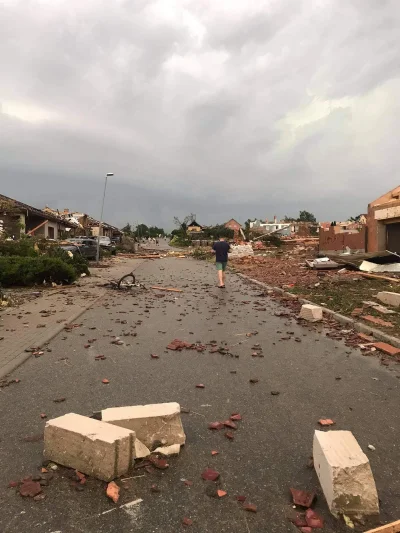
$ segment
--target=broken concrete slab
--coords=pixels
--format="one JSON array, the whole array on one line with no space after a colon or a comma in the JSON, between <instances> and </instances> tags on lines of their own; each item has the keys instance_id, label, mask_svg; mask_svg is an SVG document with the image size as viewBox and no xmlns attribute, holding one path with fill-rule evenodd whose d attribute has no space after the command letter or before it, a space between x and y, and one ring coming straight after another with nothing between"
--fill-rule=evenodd
<instances>
[{"instance_id":1,"label":"broken concrete slab","mask_svg":"<svg viewBox=\"0 0 400 533\"><path fill-rule=\"evenodd\" d=\"M322 307L310 304L303 304L300 313L299 318L312 322L314 322L322 320L323 316L323 311Z\"/></svg>"},{"instance_id":2,"label":"broken concrete slab","mask_svg":"<svg viewBox=\"0 0 400 533\"><path fill-rule=\"evenodd\" d=\"M44 433L44 458L68 467L73 468L87 475L93 476L105 481L109 481L128 472L131 464L135 435L133 431L105 423L97 420L72 413L47 421Z\"/></svg>"},{"instance_id":3,"label":"broken concrete slab","mask_svg":"<svg viewBox=\"0 0 400 533\"><path fill-rule=\"evenodd\" d=\"M134 458L137 459L141 459L147 457L151 454L150 450L138 439L136 437L134 445Z\"/></svg>"},{"instance_id":4,"label":"broken concrete slab","mask_svg":"<svg viewBox=\"0 0 400 533\"><path fill-rule=\"evenodd\" d=\"M386 304L391 306L396 307L400 306L400 293L391 292L387 291L381 291L383 292L379 292L376 298L382 302Z\"/></svg>"},{"instance_id":5,"label":"broken concrete slab","mask_svg":"<svg viewBox=\"0 0 400 533\"><path fill-rule=\"evenodd\" d=\"M109 408L102 411L102 421L134 431L138 439L151 450L156 442L158 442L165 446L175 444L185 444L186 438L181 421L180 404L173 402L169 403L155 404Z\"/></svg>"},{"instance_id":6,"label":"broken concrete slab","mask_svg":"<svg viewBox=\"0 0 400 533\"><path fill-rule=\"evenodd\" d=\"M180 444L173 444L173 445L161 447L156 448L153 453L159 453L162 455L167 457L179 455L180 451Z\"/></svg>"},{"instance_id":7,"label":"broken concrete slab","mask_svg":"<svg viewBox=\"0 0 400 533\"><path fill-rule=\"evenodd\" d=\"M349 431L315 431L313 447L314 466L329 507L332 513L336 516L342 514L359 519L365 517L379 515L379 502L375 484L368 458L363 452L353 434Z\"/></svg>"}]
</instances>

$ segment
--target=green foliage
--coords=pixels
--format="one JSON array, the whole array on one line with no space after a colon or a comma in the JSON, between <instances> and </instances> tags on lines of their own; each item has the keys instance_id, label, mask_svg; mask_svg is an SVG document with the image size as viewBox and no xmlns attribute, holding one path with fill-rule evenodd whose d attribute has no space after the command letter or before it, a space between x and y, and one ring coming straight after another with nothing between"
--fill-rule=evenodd
<instances>
[{"instance_id":1,"label":"green foliage","mask_svg":"<svg viewBox=\"0 0 400 533\"><path fill-rule=\"evenodd\" d=\"M186 237L183 237L179 235L174 235L169 244L170 246L179 247L186 247L190 246L191 242L191 240Z\"/></svg>"},{"instance_id":2,"label":"green foliage","mask_svg":"<svg viewBox=\"0 0 400 533\"><path fill-rule=\"evenodd\" d=\"M83 273L90 276L90 273L87 260L81 255L79 253L73 254L73 257L70 256L67 251L62 249L57 246L51 246L47 251L47 256L50 257L59 259L73 267L78 277Z\"/></svg>"},{"instance_id":3,"label":"green foliage","mask_svg":"<svg viewBox=\"0 0 400 533\"><path fill-rule=\"evenodd\" d=\"M131 224L128 223L122 228L122 232L127 236L132 236L133 234L132 228Z\"/></svg>"},{"instance_id":4,"label":"green foliage","mask_svg":"<svg viewBox=\"0 0 400 533\"><path fill-rule=\"evenodd\" d=\"M297 219L292 217L285 216L283 220L285 223L296 222L305 222L316 223L317 221L314 215L311 213L305 210L299 212L299 216Z\"/></svg>"},{"instance_id":5,"label":"green foliage","mask_svg":"<svg viewBox=\"0 0 400 533\"><path fill-rule=\"evenodd\" d=\"M70 283L74 281L77 276L73 266L58 258L50 257L27 257L10 256L6 257L0 257L0 283L4 286L26 286L38 284L42 284L44 281L58 283Z\"/></svg>"},{"instance_id":6,"label":"green foliage","mask_svg":"<svg viewBox=\"0 0 400 533\"><path fill-rule=\"evenodd\" d=\"M200 248L196 248L193 250L192 257L199 260L206 260L211 257L214 256L212 255L214 254L209 251Z\"/></svg>"},{"instance_id":7,"label":"green foliage","mask_svg":"<svg viewBox=\"0 0 400 533\"><path fill-rule=\"evenodd\" d=\"M205 227L201 233L202 237L204 234L204 238L209 239L215 239L215 240L220 238L223 237L227 239L233 239L234 237L234 231L231 229L227 228L223 225L217 225L215 226L207 228L206 229Z\"/></svg>"},{"instance_id":8,"label":"green foliage","mask_svg":"<svg viewBox=\"0 0 400 533\"><path fill-rule=\"evenodd\" d=\"M35 240L28 238L24 238L14 241L0 240L0 256L9 256L30 257L34 257L38 255L38 253L35 249Z\"/></svg>"},{"instance_id":9,"label":"green foliage","mask_svg":"<svg viewBox=\"0 0 400 533\"><path fill-rule=\"evenodd\" d=\"M165 236L165 232L163 228L160 228L156 226L153 226L149 227L144 224L139 224L136 229L133 233L134 236L140 239L141 238L158 238L160 234L161 236Z\"/></svg>"}]
</instances>

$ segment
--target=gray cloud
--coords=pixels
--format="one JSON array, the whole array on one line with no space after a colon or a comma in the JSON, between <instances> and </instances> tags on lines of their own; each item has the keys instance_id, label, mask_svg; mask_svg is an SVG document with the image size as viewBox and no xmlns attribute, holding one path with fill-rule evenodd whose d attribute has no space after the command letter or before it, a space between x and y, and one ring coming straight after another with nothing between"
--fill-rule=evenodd
<instances>
[{"instance_id":1,"label":"gray cloud","mask_svg":"<svg viewBox=\"0 0 400 533\"><path fill-rule=\"evenodd\" d=\"M0 79L0 156L2 193L32 204L84 210L96 216L101 196L102 177L107 170L116 173L109 185L106 216L118 225L137 220L171 227L173 217L195 211L202 223L222 222L226 219L293 214L304 208L313 211L320 219L340 219L366 210L366 203L398 184L395 175L400 162L396 141L400 112L398 94L400 88L399 41L400 11L397 0L387 0L377 3L372 0L223 0L177 0L171 3L160 0L85 0L5 0L0 6L0 22L2 75Z\"/></svg>"}]
</instances>

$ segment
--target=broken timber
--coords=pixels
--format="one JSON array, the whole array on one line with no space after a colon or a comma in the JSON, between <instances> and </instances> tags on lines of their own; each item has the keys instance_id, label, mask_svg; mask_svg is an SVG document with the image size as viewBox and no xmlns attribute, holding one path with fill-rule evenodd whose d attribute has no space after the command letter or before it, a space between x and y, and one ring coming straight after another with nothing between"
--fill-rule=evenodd
<instances>
[{"instance_id":1,"label":"broken timber","mask_svg":"<svg viewBox=\"0 0 400 533\"><path fill-rule=\"evenodd\" d=\"M180 292L178 293L184 292L180 289L170 288L154 286L152 287L151 288L155 290L159 290L173 292Z\"/></svg>"},{"instance_id":2,"label":"broken timber","mask_svg":"<svg viewBox=\"0 0 400 533\"><path fill-rule=\"evenodd\" d=\"M358 274L364 277L376 279L385 280L387 281L399 283L400 281L400 279L390 277L386 276L383 276L372 274L363 273L359 272Z\"/></svg>"},{"instance_id":3,"label":"broken timber","mask_svg":"<svg viewBox=\"0 0 400 533\"><path fill-rule=\"evenodd\" d=\"M393 522L377 528L372 530L368 530L368 531L364 533L400 533L400 520Z\"/></svg>"}]
</instances>

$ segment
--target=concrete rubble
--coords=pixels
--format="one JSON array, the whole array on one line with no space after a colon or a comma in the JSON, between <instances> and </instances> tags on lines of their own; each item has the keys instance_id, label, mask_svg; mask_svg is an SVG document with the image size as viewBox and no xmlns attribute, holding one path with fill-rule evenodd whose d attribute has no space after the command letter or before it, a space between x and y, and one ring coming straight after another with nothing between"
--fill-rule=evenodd
<instances>
[{"instance_id":1,"label":"concrete rubble","mask_svg":"<svg viewBox=\"0 0 400 533\"><path fill-rule=\"evenodd\" d=\"M387 291L378 292L377 299L386 304L395 307L399 307L400 305L400 293L391 292Z\"/></svg>"},{"instance_id":2,"label":"concrete rubble","mask_svg":"<svg viewBox=\"0 0 400 533\"><path fill-rule=\"evenodd\" d=\"M349 431L315 431L313 446L313 452L314 466L330 510L335 517L343 514L352 518L361 519L379 515L379 502L376 488L368 457L364 454L353 434Z\"/></svg>"},{"instance_id":3,"label":"concrete rubble","mask_svg":"<svg viewBox=\"0 0 400 533\"><path fill-rule=\"evenodd\" d=\"M109 481L127 473L134 460L148 457L155 453L165 456L179 455L181 445L185 443L186 438L181 421L179 404L175 403L158 404L122 407L107 409L102 411L102 420L95 419L72 413L47 421L44 434L44 455L46 459L105 481ZM139 437L137 439L133 426L137 428Z\"/></svg>"},{"instance_id":4,"label":"concrete rubble","mask_svg":"<svg viewBox=\"0 0 400 533\"><path fill-rule=\"evenodd\" d=\"M239 258L249 256L253 256L254 252L253 247L249 244L243 244L241 245L235 245L231 246L231 251L229 257L234 259L235 258Z\"/></svg>"},{"instance_id":5,"label":"concrete rubble","mask_svg":"<svg viewBox=\"0 0 400 533\"><path fill-rule=\"evenodd\" d=\"M44 458L68 467L73 468L85 474L90 475L105 481L109 481L119 476L127 473L131 465L135 435L133 431L115 426L77 414L71 413L46 422L44 434Z\"/></svg>"},{"instance_id":6,"label":"concrete rubble","mask_svg":"<svg viewBox=\"0 0 400 533\"><path fill-rule=\"evenodd\" d=\"M165 446L175 444L185 444L186 439L181 420L181 413L179 403L171 403L155 404L109 408L102 411L102 421L121 427L135 431L137 438L151 450L154 448L154 444Z\"/></svg>"},{"instance_id":7,"label":"concrete rubble","mask_svg":"<svg viewBox=\"0 0 400 533\"><path fill-rule=\"evenodd\" d=\"M299 318L303 319L310 322L314 322L321 321L323 318L323 311L322 307L310 304L303 304L299 316Z\"/></svg>"}]
</instances>

